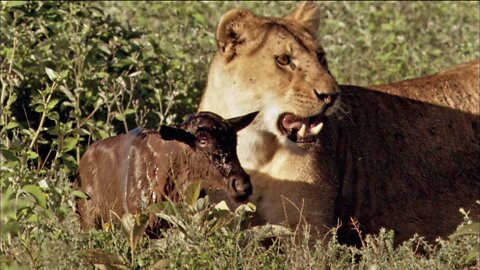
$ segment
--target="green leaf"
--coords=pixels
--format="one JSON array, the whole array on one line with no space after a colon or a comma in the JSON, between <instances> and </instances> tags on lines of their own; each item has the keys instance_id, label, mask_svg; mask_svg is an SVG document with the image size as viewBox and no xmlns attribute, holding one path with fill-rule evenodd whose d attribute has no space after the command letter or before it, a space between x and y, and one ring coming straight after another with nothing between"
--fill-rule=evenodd
<instances>
[{"instance_id":1,"label":"green leaf","mask_svg":"<svg viewBox=\"0 0 480 270\"><path fill-rule=\"evenodd\" d=\"M50 111L47 116L49 119L54 121L57 122L59 121L59 115L57 111Z\"/></svg>"},{"instance_id":2,"label":"green leaf","mask_svg":"<svg viewBox=\"0 0 480 270\"><path fill-rule=\"evenodd\" d=\"M119 121L124 121L125 118L124 117L122 114L117 112L116 114L115 112L115 117L114 118Z\"/></svg>"},{"instance_id":3,"label":"green leaf","mask_svg":"<svg viewBox=\"0 0 480 270\"><path fill-rule=\"evenodd\" d=\"M38 215L34 213L35 214L31 214L28 218L27 221L31 223L37 223L38 221Z\"/></svg>"},{"instance_id":4,"label":"green leaf","mask_svg":"<svg viewBox=\"0 0 480 270\"><path fill-rule=\"evenodd\" d=\"M59 88L68 98L72 103L76 100L72 92L67 88L63 85L62 84Z\"/></svg>"},{"instance_id":5,"label":"green leaf","mask_svg":"<svg viewBox=\"0 0 480 270\"><path fill-rule=\"evenodd\" d=\"M104 139L108 137L109 137L109 135L106 131L102 130L98 130L99 138L100 139Z\"/></svg>"},{"instance_id":6,"label":"green leaf","mask_svg":"<svg viewBox=\"0 0 480 270\"><path fill-rule=\"evenodd\" d=\"M3 193L1 197L1 199L2 205L1 203L0 207L4 208L9 203L11 198L10 198L14 193L13 194L13 189L11 185L9 185L5 191Z\"/></svg>"},{"instance_id":7,"label":"green leaf","mask_svg":"<svg viewBox=\"0 0 480 270\"><path fill-rule=\"evenodd\" d=\"M97 45L100 50L108 55L111 55L111 51L109 49L107 44L103 43L101 43L97 44Z\"/></svg>"},{"instance_id":8,"label":"green leaf","mask_svg":"<svg viewBox=\"0 0 480 270\"><path fill-rule=\"evenodd\" d=\"M71 155L67 153L63 153L61 157L64 163L68 165L71 164L76 164L76 159Z\"/></svg>"},{"instance_id":9,"label":"green leaf","mask_svg":"<svg viewBox=\"0 0 480 270\"><path fill-rule=\"evenodd\" d=\"M58 208L57 211L57 212L61 214L62 217L66 217L68 213L68 209L62 206Z\"/></svg>"},{"instance_id":10,"label":"green leaf","mask_svg":"<svg viewBox=\"0 0 480 270\"><path fill-rule=\"evenodd\" d=\"M135 110L133 109L128 109L124 112L125 114L126 115L134 114L135 112Z\"/></svg>"},{"instance_id":11,"label":"green leaf","mask_svg":"<svg viewBox=\"0 0 480 270\"><path fill-rule=\"evenodd\" d=\"M12 121L8 123L4 128L6 130L12 129L18 127L19 125L19 123L14 121Z\"/></svg>"},{"instance_id":12,"label":"green leaf","mask_svg":"<svg viewBox=\"0 0 480 270\"><path fill-rule=\"evenodd\" d=\"M224 219L229 218L233 215L230 210L228 206L225 201L221 201L220 203L216 204L213 208L211 213L211 217L218 219Z\"/></svg>"},{"instance_id":13,"label":"green leaf","mask_svg":"<svg viewBox=\"0 0 480 270\"><path fill-rule=\"evenodd\" d=\"M131 248L134 249L136 248L138 241L140 238L144 233L148 225L149 217L149 215L142 213L141 214L137 214L133 217L135 217L135 221L130 240Z\"/></svg>"},{"instance_id":14,"label":"green leaf","mask_svg":"<svg viewBox=\"0 0 480 270\"><path fill-rule=\"evenodd\" d=\"M208 209L207 208L209 204L209 197L207 196L203 197L205 198L200 198L194 202L194 203L191 208L194 213L197 213L206 209Z\"/></svg>"},{"instance_id":15,"label":"green leaf","mask_svg":"<svg viewBox=\"0 0 480 270\"><path fill-rule=\"evenodd\" d=\"M109 74L105 72L101 71L96 73L96 77L102 79L109 77Z\"/></svg>"},{"instance_id":16,"label":"green leaf","mask_svg":"<svg viewBox=\"0 0 480 270\"><path fill-rule=\"evenodd\" d=\"M71 150L75 147L76 147L79 138L73 137L69 137L65 139L64 138L63 147L62 145L62 150L65 152L67 152Z\"/></svg>"},{"instance_id":17,"label":"green leaf","mask_svg":"<svg viewBox=\"0 0 480 270\"><path fill-rule=\"evenodd\" d=\"M58 75L58 74L51 69L47 67L46 66L45 71L47 75L51 81L55 81L57 79Z\"/></svg>"},{"instance_id":18,"label":"green leaf","mask_svg":"<svg viewBox=\"0 0 480 270\"><path fill-rule=\"evenodd\" d=\"M30 159L34 159L38 158L38 154L35 152L30 150L26 153L28 154L28 158Z\"/></svg>"},{"instance_id":19,"label":"green leaf","mask_svg":"<svg viewBox=\"0 0 480 270\"><path fill-rule=\"evenodd\" d=\"M45 195L42 190L38 186L34 185L26 185L21 189L31 195L36 201L38 205L45 209L46 209L47 205L46 204L46 199Z\"/></svg>"},{"instance_id":20,"label":"green leaf","mask_svg":"<svg viewBox=\"0 0 480 270\"><path fill-rule=\"evenodd\" d=\"M247 211L250 212L256 212L256 205L250 202L249 201L246 205Z\"/></svg>"},{"instance_id":21,"label":"green leaf","mask_svg":"<svg viewBox=\"0 0 480 270\"><path fill-rule=\"evenodd\" d=\"M47 107L50 111L52 109L56 106L57 103L58 105L59 100L57 99L53 99L48 103Z\"/></svg>"},{"instance_id":22,"label":"green leaf","mask_svg":"<svg viewBox=\"0 0 480 270\"><path fill-rule=\"evenodd\" d=\"M457 231L453 233L450 237L451 238L453 238L466 235L480 235L480 223L476 222L473 223L464 225L457 229Z\"/></svg>"},{"instance_id":23,"label":"green leaf","mask_svg":"<svg viewBox=\"0 0 480 270\"><path fill-rule=\"evenodd\" d=\"M91 249L86 251L86 252L82 254L85 259L89 262L95 265L101 265L105 267L106 270L107 269L116 269L112 267L114 267L122 269L128 269L127 264L123 258L120 255L111 253L103 250L97 249Z\"/></svg>"},{"instance_id":24,"label":"green leaf","mask_svg":"<svg viewBox=\"0 0 480 270\"><path fill-rule=\"evenodd\" d=\"M171 259L163 259L158 261L147 269L148 270L152 270L167 269L170 263L175 262Z\"/></svg>"},{"instance_id":25,"label":"green leaf","mask_svg":"<svg viewBox=\"0 0 480 270\"><path fill-rule=\"evenodd\" d=\"M125 236L128 238L133 228L135 221L134 215L130 213L125 213L121 218L121 222L123 231Z\"/></svg>"},{"instance_id":26,"label":"green leaf","mask_svg":"<svg viewBox=\"0 0 480 270\"><path fill-rule=\"evenodd\" d=\"M7 5L7 7L11 8L13 7L17 7L25 5L28 1L5 1ZM1 2L4 3L4 1Z\"/></svg>"},{"instance_id":27,"label":"green leaf","mask_svg":"<svg viewBox=\"0 0 480 270\"><path fill-rule=\"evenodd\" d=\"M201 181L195 181L187 187L184 193L184 198L187 205L192 206L199 197L200 195L202 183Z\"/></svg>"},{"instance_id":28,"label":"green leaf","mask_svg":"<svg viewBox=\"0 0 480 270\"><path fill-rule=\"evenodd\" d=\"M228 206L224 200L222 200L222 201L215 205L214 208L214 209L222 211L230 211L229 207Z\"/></svg>"},{"instance_id":29,"label":"green leaf","mask_svg":"<svg viewBox=\"0 0 480 270\"><path fill-rule=\"evenodd\" d=\"M22 211L23 209L30 208L30 204L31 202L29 200L25 199L20 199L16 201L16 207L17 211Z\"/></svg>"},{"instance_id":30,"label":"green leaf","mask_svg":"<svg viewBox=\"0 0 480 270\"><path fill-rule=\"evenodd\" d=\"M204 16L203 15L199 13L195 13L194 15L193 13L193 17L198 23L202 24L206 24L206 20Z\"/></svg>"},{"instance_id":31,"label":"green leaf","mask_svg":"<svg viewBox=\"0 0 480 270\"><path fill-rule=\"evenodd\" d=\"M249 202L250 203L244 204L239 205L235 211L235 213L239 216L243 217L248 213L253 213L256 211L256 207L253 203Z\"/></svg>"},{"instance_id":32,"label":"green leaf","mask_svg":"<svg viewBox=\"0 0 480 270\"><path fill-rule=\"evenodd\" d=\"M184 232L187 230L187 226L185 222L180 218L177 217L173 215L169 215L164 213L156 213L155 215L160 218L166 221L170 226L178 228Z\"/></svg>"},{"instance_id":33,"label":"green leaf","mask_svg":"<svg viewBox=\"0 0 480 270\"><path fill-rule=\"evenodd\" d=\"M67 78L69 74L69 70L65 70L61 72L60 73L60 78L63 79Z\"/></svg>"},{"instance_id":34,"label":"green leaf","mask_svg":"<svg viewBox=\"0 0 480 270\"><path fill-rule=\"evenodd\" d=\"M40 104L36 106L34 110L39 113L42 113L43 112L45 108L44 105Z\"/></svg>"},{"instance_id":35,"label":"green leaf","mask_svg":"<svg viewBox=\"0 0 480 270\"><path fill-rule=\"evenodd\" d=\"M19 160L17 156L11 151L8 149L1 149L1 153L6 160L13 161L17 161Z\"/></svg>"},{"instance_id":36,"label":"green leaf","mask_svg":"<svg viewBox=\"0 0 480 270\"><path fill-rule=\"evenodd\" d=\"M246 235L260 241L270 238L277 237L287 237L292 235L292 231L288 228L283 226L270 224L266 224L268 225L256 226L255 226L250 229L246 231Z\"/></svg>"},{"instance_id":37,"label":"green leaf","mask_svg":"<svg viewBox=\"0 0 480 270\"><path fill-rule=\"evenodd\" d=\"M125 68L135 63L131 60L133 59L121 59L121 60L113 64L113 67L121 69Z\"/></svg>"},{"instance_id":38,"label":"green leaf","mask_svg":"<svg viewBox=\"0 0 480 270\"><path fill-rule=\"evenodd\" d=\"M81 191L77 190L73 190L75 191L72 191L71 195L72 195L77 198L84 199L89 199L89 196L85 193Z\"/></svg>"},{"instance_id":39,"label":"green leaf","mask_svg":"<svg viewBox=\"0 0 480 270\"><path fill-rule=\"evenodd\" d=\"M174 203L170 201L161 201L154 204L152 204L147 207L145 211L147 213L153 213L164 212L168 214L175 213L175 209L176 207Z\"/></svg>"},{"instance_id":40,"label":"green leaf","mask_svg":"<svg viewBox=\"0 0 480 270\"><path fill-rule=\"evenodd\" d=\"M141 74L142 73L144 72L142 71L137 71L135 72L134 72L128 75L130 77L135 77Z\"/></svg>"},{"instance_id":41,"label":"green leaf","mask_svg":"<svg viewBox=\"0 0 480 270\"><path fill-rule=\"evenodd\" d=\"M465 258L467 263L470 263L474 261L476 259L474 258L480 257L480 244L478 244L473 246L471 251L467 254L466 258Z\"/></svg>"},{"instance_id":42,"label":"green leaf","mask_svg":"<svg viewBox=\"0 0 480 270\"><path fill-rule=\"evenodd\" d=\"M127 213L122 216L121 221L123 231L125 235L129 240L131 249L135 251L138 241L145 231L148 224L149 216L146 214L136 214L134 215L130 213Z\"/></svg>"}]
</instances>

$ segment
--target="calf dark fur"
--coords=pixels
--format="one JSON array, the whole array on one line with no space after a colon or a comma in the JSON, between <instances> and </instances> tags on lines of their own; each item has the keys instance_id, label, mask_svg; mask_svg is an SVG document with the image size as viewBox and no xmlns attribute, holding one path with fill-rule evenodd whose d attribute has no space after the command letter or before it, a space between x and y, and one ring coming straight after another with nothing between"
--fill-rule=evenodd
<instances>
[{"instance_id":1,"label":"calf dark fur","mask_svg":"<svg viewBox=\"0 0 480 270\"><path fill-rule=\"evenodd\" d=\"M225 189L230 196L238 201L243 201L253 192L249 175L245 173L239 162L236 151L237 139L236 133L251 123L258 112L226 120L211 112L198 112L178 127L161 126L160 132L138 128L127 133L96 142L90 146L80 161L77 183L78 189L86 193L91 198L78 201L78 209L83 229L101 225L101 220L109 220L111 210L119 215L126 213L138 213L146 206L165 199L178 200L178 193L194 181L201 180L203 189Z\"/></svg>"}]
</instances>

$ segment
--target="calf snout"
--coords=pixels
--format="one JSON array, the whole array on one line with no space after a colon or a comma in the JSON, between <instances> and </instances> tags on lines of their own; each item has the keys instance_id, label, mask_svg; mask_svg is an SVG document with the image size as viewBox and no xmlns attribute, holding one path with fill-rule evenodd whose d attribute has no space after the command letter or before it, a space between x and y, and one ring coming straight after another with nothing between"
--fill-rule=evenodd
<instances>
[{"instance_id":1,"label":"calf snout","mask_svg":"<svg viewBox=\"0 0 480 270\"><path fill-rule=\"evenodd\" d=\"M240 174L235 174L230 176L228 179L229 187L234 195L233 197L237 200L239 201L243 201L247 199L252 193L252 186L251 184L249 175L245 173L238 173Z\"/></svg>"}]
</instances>

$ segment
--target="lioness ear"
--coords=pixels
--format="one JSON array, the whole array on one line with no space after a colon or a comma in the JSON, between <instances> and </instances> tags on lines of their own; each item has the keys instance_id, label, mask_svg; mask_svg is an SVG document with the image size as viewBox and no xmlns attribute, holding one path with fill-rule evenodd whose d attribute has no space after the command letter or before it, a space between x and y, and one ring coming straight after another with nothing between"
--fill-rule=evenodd
<instances>
[{"instance_id":1,"label":"lioness ear","mask_svg":"<svg viewBox=\"0 0 480 270\"><path fill-rule=\"evenodd\" d=\"M315 3L311 2L304 1L299 3L295 10L284 18L295 22L306 29L313 37L316 37L316 33L319 27L320 19L320 9Z\"/></svg>"},{"instance_id":2,"label":"lioness ear","mask_svg":"<svg viewBox=\"0 0 480 270\"><path fill-rule=\"evenodd\" d=\"M217 27L216 36L218 44L218 48L224 55L228 61L232 60L236 54L241 53L242 49L250 42L255 39L258 32L260 18L249 11L245 9L233 9L224 14L221 18Z\"/></svg>"},{"instance_id":3,"label":"lioness ear","mask_svg":"<svg viewBox=\"0 0 480 270\"><path fill-rule=\"evenodd\" d=\"M245 115L233 118L232 118L225 120L231 125L233 129L237 132L248 126L255 118L259 112L257 111Z\"/></svg>"}]
</instances>

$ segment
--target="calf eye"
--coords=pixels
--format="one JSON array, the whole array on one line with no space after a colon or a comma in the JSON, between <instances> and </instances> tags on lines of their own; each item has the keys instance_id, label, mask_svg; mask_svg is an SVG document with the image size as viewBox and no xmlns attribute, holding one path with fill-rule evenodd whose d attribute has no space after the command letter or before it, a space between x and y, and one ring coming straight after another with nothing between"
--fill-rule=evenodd
<instances>
[{"instance_id":1,"label":"calf eye","mask_svg":"<svg viewBox=\"0 0 480 270\"><path fill-rule=\"evenodd\" d=\"M277 56L276 55L275 60L277 64L282 66L289 65L291 62L290 56L289 55L283 54L284 55Z\"/></svg>"},{"instance_id":2,"label":"calf eye","mask_svg":"<svg viewBox=\"0 0 480 270\"><path fill-rule=\"evenodd\" d=\"M198 139L198 146L201 147L206 147L208 145L208 141L207 138L203 137L202 137Z\"/></svg>"}]
</instances>

